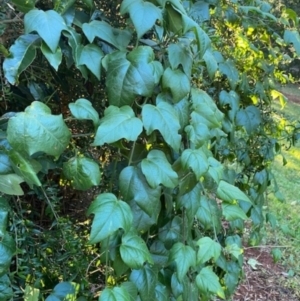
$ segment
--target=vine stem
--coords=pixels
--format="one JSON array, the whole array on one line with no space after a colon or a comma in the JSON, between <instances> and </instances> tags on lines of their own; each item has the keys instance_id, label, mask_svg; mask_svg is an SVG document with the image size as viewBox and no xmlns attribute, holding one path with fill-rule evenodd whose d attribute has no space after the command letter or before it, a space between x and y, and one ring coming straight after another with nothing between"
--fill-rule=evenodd
<instances>
[{"instance_id":1,"label":"vine stem","mask_svg":"<svg viewBox=\"0 0 300 301\"><path fill-rule=\"evenodd\" d=\"M128 165L129 167L131 165L134 151L135 149L136 141L134 141L133 144L130 154Z\"/></svg>"}]
</instances>

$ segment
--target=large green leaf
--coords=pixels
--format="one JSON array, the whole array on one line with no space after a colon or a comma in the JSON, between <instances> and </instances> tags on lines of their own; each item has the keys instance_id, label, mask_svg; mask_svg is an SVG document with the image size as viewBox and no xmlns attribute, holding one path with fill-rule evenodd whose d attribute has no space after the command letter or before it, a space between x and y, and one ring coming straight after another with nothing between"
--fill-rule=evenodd
<instances>
[{"instance_id":1,"label":"large green leaf","mask_svg":"<svg viewBox=\"0 0 300 301\"><path fill-rule=\"evenodd\" d=\"M11 260L12 258L15 254L16 250L16 246L15 241L11 236L6 233L1 239L0 244L0 276L2 276L8 272L8 269L11 263Z\"/></svg>"},{"instance_id":2,"label":"large green leaf","mask_svg":"<svg viewBox=\"0 0 300 301\"><path fill-rule=\"evenodd\" d=\"M157 207L157 205L160 201L161 188L159 187L151 188L148 183L145 177L142 173L139 167L127 166L129 167L124 168L120 174L119 181L120 189L122 197L123 195L124 200L128 202L134 200L140 208L150 216L152 212L153 207Z\"/></svg>"},{"instance_id":3,"label":"large green leaf","mask_svg":"<svg viewBox=\"0 0 300 301\"><path fill-rule=\"evenodd\" d=\"M190 82L188 76L179 69L173 70L171 68L167 68L164 72L162 79L162 85L164 89L170 89L173 99L174 102L176 103L183 99L189 92L190 90Z\"/></svg>"},{"instance_id":4,"label":"large green leaf","mask_svg":"<svg viewBox=\"0 0 300 301\"><path fill-rule=\"evenodd\" d=\"M184 277L188 271L190 267L195 267L196 265L196 254L195 250L188 245L185 245L179 242L174 245L170 251L169 261L171 262L176 261L178 281L182 281Z\"/></svg>"},{"instance_id":5,"label":"large green leaf","mask_svg":"<svg viewBox=\"0 0 300 301\"><path fill-rule=\"evenodd\" d=\"M22 195L24 194L22 189L20 185L20 183L24 182L23 178L15 174L8 174L6 175L0 175L0 191L3 193L10 195Z\"/></svg>"},{"instance_id":6,"label":"large green leaf","mask_svg":"<svg viewBox=\"0 0 300 301\"><path fill-rule=\"evenodd\" d=\"M222 180L221 180L218 186L217 192L217 196L224 201L233 204L238 200L240 200L252 203L248 196L239 189L239 188L232 185Z\"/></svg>"},{"instance_id":7,"label":"large green leaf","mask_svg":"<svg viewBox=\"0 0 300 301\"><path fill-rule=\"evenodd\" d=\"M13 148L18 151L25 151L30 155L40 151L44 152L47 154L58 157L65 149L69 143L71 134L61 115L56 116L51 114L50 108L41 102L35 101L25 109L25 112L18 113L15 117L9 119L7 131L7 139Z\"/></svg>"},{"instance_id":8,"label":"large green leaf","mask_svg":"<svg viewBox=\"0 0 300 301\"><path fill-rule=\"evenodd\" d=\"M219 64L219 69L222 74L227 76L228 81L232 90L235 90L239 80L239 73L233 61L229 60L225 61L227 62L223 62Z\"/></svg>"},{"instance_id":9,"label":"large green leaf","mask_svg":"<svg viewBox=\"0 0 300 301\"><path fill-rule=\"evenodd\" d=\"M102 21L94 20L89 23L87 23L83 24L82 29L85 35L91 44L94 40L97 37L106 42L114 46L118 49L121 50L125 50L129 43L131 39L131 33L127 30L122 30L114 28L110 25L104 21Z\"/></svg>"},{"instance_id":10,"label":"large green leaf","mask_svg":"<svg viewBox=\"0 0 300 301\"><path fill-rule=\"evenodd\" d=\"M0 152L0 174L7 174L12 172L12 167L8 156L6 152Z\"/></svg>"},{"instance_id":11,"label":"large green leaf","mask_svg":"<svg viewBox=\"0 0 300 301\"><path fill-rule=\"evenodd\" d=\"M165 102L159 102L156 106L148 104L144 105L142 111L142 117L143 123L148 135L149 135L155 130L159 130L166 142L176 151L178 151L180 147L181 137L178 133L180 126L179 119L175 110L171 105Z\"/></svg>"},{"instance_id":12,"label":"large green leaf","mask_svg":"<svg viewBox=\"0 0 300 301\"><path fill-rule=\"evenodd\" d=\"M45 11L39 10L31 10L24 16L25 33L30 33L36 31L39 35L44 41L53 53L55 53L61 36L61 31L67 29L65 22L61 15L59 15L56 11L52 10Z\"/></svg>"},{"instance_id":13,"label":"large green leaf","mask_svg":"<svg viewBox=\"0 0 300 301\"><path fill-rule=\"evenodd\" d=\"M204 267L197 276L196 278L196 282L198 287L203 294L206 294L208 290L208 292L215 294L220 297L220 298L225 299L225 295L223 289L220 284L218 276L214 273L210 267Z\"/></svg>"},{"instance_id":14,"label":"large green leaf","mask_svg":"<svg viewBox=\"0 0 300 301\"><path fill-rule=\"evenodd\" d=\"M152 266L145 264L144 267L138 270L132 270L132 271L129 278L131 282L133 282L137 288L139 294L142 301L151 301L155 300L155 289L157 282L157 274Z\"/></svg>"},{"instance_id":15,"label":"large green leaf","mask_svg":"<svg viewBox=\"0 0 300 301\"><path fill-rule=\"evenodd\" d=\"M104 55L103 50L102 52L101 48L94 44L89 44L84 46L81 50L79 58L77 64L80 65L86 65L87 68L96 76L98 80L100 80L101 74L101 61Z\"/></svg>"},{"instance_id":16,"label":"large green leaf","mask_svg":"<svg viewBox=\"0 0 300 301\"><path fill-rule=\"evenodd\" d=\"M129 231L132 224L133 217L129 206L124 202L117 199L113 194L109 193L104 193L97 196L97 197L90 206L86 214L95 214L92 226L90 237L90 243L96 243L101 241L120 229L120 228L125 230L125 232Z\"/></svg>"},{"instance_id":17,"label":"large green leaf","mask_svg":"<svg viewBox=\"0 0 300 301\"><path fill-rule=\"evenodd\" d=\"M197 255L197 264L202 264L206 262L212 258L213 258L215 262L219 257L221 253L221 248L222 250L220 243L217 242L213 240L209 237L203 237L197 241L197 246L198 244L199 248Z\"/></svg>"},{"instance_id":18,"label":"large green leaf","mask_svg":"<svg viewBox=\"0 0 300 301\"><path fill-rule=\"evenodd\" d=\"M147 262L151 264L153 264L154 263L150 253L145 242L141 237L136 234L132 232L128 233L122 237L122 242L120 248L120 252L122 259L130 268L137 269L142 268L145 263Z\"/></svg>"},{"instance_id":19,"label":"large green leaf","mask_svg":"<svg viewBox=\"0 0 300 301\"><path fill-rule=\"evenodd\" d=\"M36 56L36 49L41 43L40 36L32 34L28 34L26 35L21 35L14 43L10 48L10 56L4 59L3 66L4 74L7 80L12 84L17 84L19 75L32 63Z\"/></svg>"},{"instance_id":20,"label":"large green leaf","mask_svg":"<svg viewBox=\"0 0 300 301\"><path fill-rule=\"evenodd\" d=\"M183 221L181 217L177 216L174 217L174 218L161 228L158 235L159 239L163 242L167 249L169 249L176 243L182 240L182 233Z\"/></svg>"},{"instance_id":21,"label":"large green leaf","mask_svg":"<svg viewBox=\"0 0 300 301\"><path fill-rule=\"evenodd\" d=\"M75 283L67 282L61 282L55 286L52 293L47 297L45 301L52 301L69 300L71 301L76 300L76 285Z\"/></svg>"},{"instance_id":22,"label":"large green leaf","mask_svg":"<svg viewBox=\"0 0 300 301\"><path fill-rule=\"evenodd\" d=\"M124 287L115 287L113 288L105 288L101 293L100 298L99 296L99 301L131 301L130 295Z\"/></svg>"},{"instance_id":23,"label":"large green leaf","mask_svg":"<svg viewBox=\"0 0 300 301\"><path fill-rule=\"evenodd\" d=\"M182 154L181 159L182 165L184 169L189 170L187 169L192 169L196 176L199 181L201 177L201 176L205 174L207 171L209 167L208 160L204 152L200 149L193 149L195 150L190 149L186 149Z\"/></svg>"},{"instance_id":24,"label":"large green leaf","mask_svg":"<svg viewBox=\"0 0 300 301\"><path fill-rule=\"evenodd\" d=\"M223 106L229 105L230 107L230 111L229 109L228 115L231 121L235 121L235 117L239 109L240 102L239 95L234 91L230 91L229 93L224 90L223 89L220 93L219 98L220 105Z\"/></svg>"},{"instance_id":25,"label":"large green leaf","mask_svg":"<svg viewBox=\"0 0 300 301\"><path fill-rule=\"evenodd\" d=\"M8 152L11 163L11 164L16 174L23 178L26 182L31 188L35 185L38 186L42 186L42 185L38 177L37 178L37 174L41 169L41 165L36 161L28 156L28 155L20 153L14 150L11 150Z\"/></svg>"},{"instance_id":26,"label":"large green leaf","mask_svg":"<svg viewBox=\"0 0 300 301\"><path fill-rule=\"evenodd\" d=\"M49 48L45 42L43 42L41 46L41 50L44 55L48 61L51 66L57 71L60 64L61 64L62 58L62 51L60 47L57 47L56 51L53 53Z\"/></svg>"},{"instance_id":27,"label":"large green leaf","mask_svg":"<svg viewBox=\"0 0 300 301\"><path fill-rule=\"evenodd\" d=\"M6 274L1 277L0 278L0 300L6 301L7 300L11 300L13 297L13 291L11 285L11 283L9 278Z\"/></svg>"},{"instance_id":28,"label":"large green leaf","mask_svg":"<svg viewBox=\"0 0 300 301\"><path fill-rule=\"evenodd\" d=\"M12 3L17 7L18 11L26 13L31 10L35 8L35 4L36 0L25 0L27 1L21 0L11 0Z\"/></svg>"},{"instance_id":29,"label":"large green leaf","mask_svg":"<svg viewBox=\"0 0 300 301\"><path fill-rule=\"evenodd\" d=\"M204 55L203 58L206 64L207 70L208 73L210 78L213 79L215 75L217 70L218 70L218 63L213 54L210 50L207 50Z\"/></svg>"},{"instance_id":30,"label":"large green leaf","mask_svg":"<svg viewBox=\"0 0 300 301\"><path fill-rule=\"evenodd\" d=\"M236 125L244 127L249 135L253 134L254 132L258 130L261 123L262 122L260 110L257 107L253 106L249 106L244 109L241 109L237 112L236 117Z\"/></svg>"},{"instance_id":31,"label":"large green leaf","mask_svg":"<svg viewBox=\"0 0 300 301\"><path fill-rule=\"evenodd\" d=\"M111 105L104 111L104 117L100 120L100 124L97 130L95 138L93 145L102 145L106 143L112 143L124 138L130 141L136 141L139 135L141 134L143 125L140 119L135 116L133 109L126 105L120 108L115 106Z\"/></svg>"},{"instance_id":32,"label":"large green leaf","mask_svg":"<svg viewBox=\"0 0 300 301\"><path fill-rule=\"evenodd\" d=\"M76 119L81 120L92 120L95 128L96 127L97 127L99 123L99 116L97 111L93 107L91 102L86 99L82 98L78 99L77 99L75 103L69 103L69 107L72 114Z\"/></svg>"},{"instance_id":33,"label":"large green leaf","mask_svg":"<svg viewBox=\"0 0 300 301\"><path fill-rule=\"evenodd\" d=\"M156 188L160 183L167 187L172 188L176 187L178 184L178 176L176 172L172 168L165 155L162 151L158 150L151 150L148 155L147 158L142 160L141 167L142 171L146 178L149 184L152 188Z\"/></svg>"},{"instance_id":34,"label":"large green leaf","mask_svg":"<svg viewBox=\"0 0 300 301\"><path fill-rule=\"evenodd\" d=\"M209 129L207 125L203 123L197 123L195 122L191 125L186 126L184 130L188 135L190 142L194 144L192 145L196 148L198 148L206 144L209 139L211 138L211 134Z\"/></svg>"},{"instance_id":35,"label":"large green leaf","mask_svg":"<svg viewBox=\"0 0 300 301\"><path fill-rule=\"evenodd\" d=\"M101 178L101 174L99 169L99 165L93 160L85 157L77 156L70 159L63 164L63 173L66 179L70 180L72 185L75 189L82 190L86 190L94 186L99 184Z\"/></svg>"},{"instance_id":36,"label":"large green leaf","mask_svg":"<svg viewBox=\"0 0 300 301\"><path fill-rule=\"evenodd\" d=\"M238 219L243 219L243 220L247 219L247 217L243 210L240 208L238 204L233 204L235 205L229 204L222 204L222 211L223 215L227 221L232 221Z\"/></svg>"},{"instance_id":37,"label":"large green leaf","mask_svg":"<svg viewBox=\"0 0 300 301\"><path fill-rule=\"evenodd\" d=\"M157 80L156 78L153 67L151 63L145 62L144 57L140 53L140 60L137 60L139 57L138 55L135 59L131 61L125 58L120 58L108 61L106 85L107 86L109 103L112 105L120 106L125 105L131 105L137 96L139 95L148 97L152 95Z\"/></svg>"},{"instance_id":38,"label":"large green leaf","mask_svg":"<svg viewBox=\"0 0 300 301\"><path fill-rule=\"evenodd\" d=\"M24 293L24 301L38 301L39 299L40 290L29 285L26 285Z\"/></svg>"},{"instance_id":39,"label":"large green leaf","mask_svg":"<svg viewBox=\"0 0 300 301\"><path fill-rule=\"evenodd\" d=\"M286 29L284 32L284 40L286 43L293 44L293 45L295 49L297 54L300 55L300 36L298 30L292 30Z\"/></svg>"},{"instance_id":40,"label":"large green leaf","mask_svg":"<svg viewBox=\"0 0 300 301\"><path fill-rule=\"evenodd\" d=\"M190 46L182 42L183 43L177 42L179 43L173 44L173 43L168 46L168 56L170 64L172 69L178 68L180 64L188 78L191 74L192 67L193 61L193 56L191 51ZM174 79L171 80L174 81Z\"/></svg>"},{"instance_id":41,"label":"large green leaf","mask_svg":"<svg viewBox=\"0 0 300 301\"><path fill-rule=\"evenodd\" d=\"M146 32L152 28L157 20L162 20L162 14L161 9L156 6L150 2L141 0L124 0L121 5L121 14L129 13L138 35L138 38L141 38Z\"/></svg>"},{"instance_id":42,"label":"large green leaf","mask_svg":"<svg viewBox=\"0 0 300 301\"><path fill-rule=\"evenodd\" d=\"M155 300L158 301L167 301L171 300L169 298L169 293L167 287L163 285L160 283L158 283L155 288Z\"/></svg>"}]
</instances>

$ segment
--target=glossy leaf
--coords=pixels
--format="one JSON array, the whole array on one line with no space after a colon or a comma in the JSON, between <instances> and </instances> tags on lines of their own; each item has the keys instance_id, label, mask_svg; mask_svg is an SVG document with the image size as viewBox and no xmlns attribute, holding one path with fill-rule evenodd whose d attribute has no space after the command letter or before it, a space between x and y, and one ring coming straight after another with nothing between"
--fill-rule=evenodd
<instances>
[{"instance_id":1,"label":"glossy leaf","mask_svg":"<svg viewBox=\"0 0 300 301\"><path fill-rule=\"evenodd\" d=\"M181 282L188 271L190 267L192 267L196 266L196 255L195 250L190 247L189 245L185 245L179 242L174 245L170 251L170 256L169 258L170 262L175 261L177 266L177 270L178 280Z\"/></svg>"},{"instance_id":2,"label":"glossy leaf","mask_svg":"<svg viewBox=\"0 0 300 301\"><path fill-rule=\"evenodd\" d=\"M77 156L70 159L63 164L63 172L64 176L67 180L71 181L71 185L78 190L86 190L100 183L101 176L98 164L93 160L85 157Z\"/></svg>"},{"instance_id":3,"label":"glossy leaf","mask_svg":"<svg viewBox=\"0 0 300 301\"><path fill-rule=\"evenodd\" d=\"M74 117L79 120L92 120L95 128L99 123L99 116L97 111L93 107L91 102L86 99L82 98L78 99L77 99L75 103L70 103L69 106L71 112Z\"/></svg>"},{"instance_id":4,"label":"glossy leaf","mask_svg":"<svg viewBox=\"0 0 300 301\"><path fill-rule=\"evenodd\" d=\"M223 215L227 221L232 221L240 218L244 220L248 218L247 217L243 210L237 205L226 204L222 204L222 211Z\"/></svg>"},{"instance_id":5,"label":"glossy leaf","mask_svg":"<svg viewBox=\"0 0 300 301\"><path fill-rule=\"evenodd\" d=\"M128 166L121 171L119 179L120 190L124 200L128 202L134 200L139 207L146 213L151 216L153 208L159 206L157 205L160 201L160 197L161 189L160 187L151 188L148 183L145 177L141 171L139 167Z\"/></svg>"},{"instance_id":6,"label":"glossy leaf","mask_svg":"<svg viewBox=\"0 0 300 301\"><path fill-rule=\"evenodd\" d=\"M157 276L154 268L153 268L147 264L142 268L137 270L136 269L132 270L132 271L129 278L131 282L133 282L137 288L138 291L142 301L146 301L155 300L155 289L157 281Z\"/></svg>"},{"instance_id":7,"label":"glossy leaf","mask_svg":"<svg viewBox=\"0 0 300 301\"><path fill-rule=\"evenodd\" d=\"M90 206L87 212L88 215L93 214L95 215L93 220L91 232L90 237L90 242L94 244L101 241L120 229L124 229L125 232L129 231L132 224L133 217L129 206L124 202L117 199L113 194L109 193L104 193L97 196L97 197Z\"/></svg>"},{"instance_id":8,"label":"glossy leaf","mask_svg":"<svg viewBox=\"0 0 300 301\"><path fill-rule=\"evenodd\" d=\"M142 160L141 167L142 171L146 178L149 184L152 188L156 188L158 185L162 184L166 187L173 188L178 185L178 176L176 172L172 168L165 155L162 151L158 150L151 150L148 155L147 158Z\"/></svg>"},{"instance_id":9,"label":"glossy leaf","mask_svg":"<svg viewBox=\"0 0 300 301\"><path fill-rule=\"evenodd\" d=\"M127 290L123 287L115 287L113 288L105 288L101 293L100 298L99 296L99 301L131 301L130 295L128 294Z\"/></svg>"},{"instance_id":10,"label":"glossy leaf","mask_svg":"<svg viewBox=\"0 0 300 301\"><path fill-rule=\"evenodd\" d=\"M148 31L152 28L157 20L162 20L162 13L160 9L152 3L147 1L139 0L124 0L121 5L121 14L129 13L138 35L138 39L140 38Z\"/></svg>"},{"instance_id":11,"label":"glossy leaf","mask_svg":"<svg viewBox=\"0 0 300 301\"><path fill-rule=\"evenodd\" d=\"M200 149L196 149L194 150L190 149L186 149L182 154L181 159L182 165L184 169L189 170L187 169L192 169L198 179L200 179L200 177L206 173L209 167L208 162L208 160L204 152Z\"/></svg>"},{"instance_id":12,"label":"glossy leaf","mask_svg":"<svg viewBox=\"0 0 300 301\"><path fill-rule=\"evenodd\" d=\"M217 192L217 196L221 199L226 202L233 203L237 200L242 200L247 202L252 203L248 196L244 193L238 188L222 180L221 180L218 186Z\"/></svg>"},{"instance_id":13,"label":"glossy leaf","mask_svg":"<svg viewBox=\"0 0 300 301\"><path fill-rule=\"evenodd\" d=\"M149 264L153 264L153 260L145 242L142 238L134 233L130 232L128 233L122 237L122 242L120 247L120 251L122 259L129 267L135 269L142 268L145 263L148 262Z\"/></svg>"},{"instance_id":14,"label":"glossy leaf","mask_svg":"<svg viewBox=\"0 0 300 301\"><path fill-rule=\"evenodd\" d=\"M87 44L89 45L85 45L81 50L80 55L77 64L80 65L84 65L95 75L98 80L100 80L101 74L101 61L104 55L103 50L102 52L101 48L94 44Z\"/></svg>"},{"instance_id":15,"label":"glossy leaf","mask_svg":"<svg viewBox=\"0 0 300 301\"><path fill-rule=\"evenodd\" d=\"M24 16L25 33L30 33L36 31L53 53L55 53L61 36L61 31L67 29L64 19L56 11L50 10L46 11L38 10L31 10Z\"/></svg>"},{"instance_id":16,"label":"glossy leaf","mask_svg":"<svg viewBox=\"0 0 300 301\"><path fill-rule=\"evenodd\" d=\"M8 152L11 164L16 174L23 178L30 187L33 188L33 185L39 186L43 186L42 185L38 177L37 178L37 174L41 169L41 165L36 161L30 158L28 155L20 153L14 150L11 150Z\"/></svg>"},{"instance_id":17,"label":"glossy leaf","mask_svg":"<svg viewBox=\"0 0 300 301\"><path fill-rule=\"evenodd\" d=\"M4 74L9 83L14 84L18 83L18 78L21 73L32 63L36 56L36 48L40 45L41 41L39 36L34 34L21 35L10 48L10 56L4 59L3 66Z\"/></svg>"},{"instance_id":18,"label":"glossy leaf","mask_svg":"<svg viewBox=\"0 0 300 301\"><path fill-rule=\"evenodd\" d=\"M148 135L149 135L155 130L159 130L166 142L176 151L178 151L180 147L181 137L178 133L180 126L179 119L175 110L170 104L164 102L160 102L155 106L148 104L144 105L142 111L142 117L143 123Z\"/></svg>"},{"instance_id":19,"label":"glossy leaf","mask_svg":"<svg viewBox=\"0 0 300 301\"><path fill-rule=\"evenodd\" d=\"M54 53L50 50L48 46L47 46L44 41L41 46L41 50L43 54L46 58L51 66L57 71L60 64L61 64L62 58L62 51L60 47L58 47Z\"/></svg>"},{"instance_id":20,"label":"glossy leaf","mask_svg":"<svg viewBox=\"0 0 300 301\"><path fill-rule=\"evenodd\" d=\"M221 244L213 240L209 237L203 237L197 241L197 246L198 244L199 248L197 255L197 264L202 264L206 262L212 258L213 258L215 262L217 260L221 253Z\"/></svg>"},{"instance_id":21,"label":"glossy leaf","mask_svg":"<svg viewBox=\"0 0 300 301\"><path fill-rule=\"evenodd\" d=\"M24 194L22 189L20 185L20 183L24 182L24 180L19 176L15 174L9 174L5 175L0 175L0 191L3 193L10 195L22 195Z\"/></svg>"},{"instance_id":22,"label":"glossy leaf","mask_svg":"<svg viewBox=\"0 0 300 301\"><path fill-rule=\"evenodd\" d=\"M25 112L19 113L14 117L9 119L7 133L7 139L13 148L18 151L25 151L30 155L41 151L47 154L58 157L65 149L69 142L71 136L68 128L64 122L62 115L52 115L50 109L44 104L35 100L30 106L25 109Z\"/></svg>"},{"instance_id":23,"label":"glossy leaf","mask_svg":"<svg viewBox=\"0 0 300 301\"><path fill-rule=\"evenodd\" d=\"M174 102L176 103L183 99L189 92L190 90L190 82L188 76L179 69L173 70L171 68L167 68L164 72L162 79L162 85L164 89L170 89L173 99Z\"/></svg>"},{"instance_id":24,"label":"glossy leaf","mask_svg":"<svg viewBox=\"0 0 300 301\"><path fill-rule=\"evenodd\" d=\"M207 267L204 267L197 276L196 278L196 282L198 287L204 295L207 291L214 294L223 299L225 299L225 295L223 290L219 282L219 279L217 275L213 272L211 268Z\"/></svg>"},{"instance_id":25,"label":"glossy leaf","mask_svg":"<svg viewBox=\"0 0 300 301\"><path fill-rule=\"evenodd\" d=\"M125 50L129 43L131 39L131 35L129 31L125 30L116 29L114 28L106 22L104 21L102 21L94 20L89 23L87 23L83 24L82 29L85 35L91 44L94 40L97 37L106 42L114 46L118 49L121 50Z\"/></svg>"},{"instance_id":26,"label":"glossy leaf","mask_svg":"<svg viewBox=\"0 0 300 301\"><path fill-rule=\"evenodd\" d=\"M138 137L142 131L142 123L140 119L136 117L133 110L128 106L124 106L120 108L113 106L109 106L104 112L104 117L100 120L100 124L97 130L95 138L93 145L102 145L106 143L110 143L115 142L121 139L126 139L130 141L136 141Z\"/></svg>"}]
</instances>

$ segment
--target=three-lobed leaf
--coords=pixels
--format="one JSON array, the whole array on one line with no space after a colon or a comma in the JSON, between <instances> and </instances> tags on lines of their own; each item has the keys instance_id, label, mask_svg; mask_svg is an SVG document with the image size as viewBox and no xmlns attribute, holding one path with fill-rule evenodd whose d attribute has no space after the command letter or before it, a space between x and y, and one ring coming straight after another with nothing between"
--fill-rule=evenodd
<instances>
[{"instance_id":1,"label":"three-lobed leaf","mask_svg":"<svg viewBox=\"0 0 300 301\"><path fill-rule=\"evenodd\" d=\"M97 197L90 206L86 214L95 214L90 235L90 242L94 244L101 241L120 229L120 228L127 232L128 232L132 225L133 218L130 207L124 202L117 199L114 194L108 193L104 193L97 196Z\"/></svg>"},{"instance_id":2,"label":"three-lobed leaf","mask_svg":"<svg viewBox=\"0 0 300 301\"><path fill-rule=\"evenodd\" d=\"M219 257L221 253L221 248L222 250L220 243L217 242L213 240L209 237L203 237L197 241L197 246L198 244L199 248L197 255L197 264L202 264L206 262L212 258L213 258L216 262Z\"/></svg>"},{"instance_id":3,"label":"three-lobed leaf","mask_svg":"<svg viewBox=\"0 0 300 301\"><path fill-rule=\"evenodd\" d=\"M142 159L141 166L142 171L146 178L149 184L152 188L156 188L160 183L167 187L172 188L176 187L178 184L178 176L176 172L172 168L165 155L163 151L157 150L151 150L148 155L146 159Z\"/></svg>"},{"instance_id":4,"label":"three-lobed leaf","mask_svg":"<svg viewBox=\"0 0 300 301\"><path fill-rule=\"evenodd\" d=\"M136 141L138 137L142 131L143 126L141 120L135 116L133 109L127 105L119 108L111 105L104 111L104 117L100 120L100 124L97 130L95 138L93 145L102 145L106 143L112 143L117 141L121 139L126 139L130 141Z\"/></svg>"},{"instance_id":5,"label":"three-lobed leaf","mask_svg":"<svg viewBox=\"0 0 300 301\"><path fill-rule=\"evenodd\" d=\"M9 119L7 131L7 139L13 148L18 151L24 151L31 155L37 152L42 152L57 157L63 152L69 143L71 134L62 117L62 115L52 115L49 107L42 103L37 101L33 101L30 106L25 109L25 112L18 113L15 117Z\"/></svg>"}]
</instances>

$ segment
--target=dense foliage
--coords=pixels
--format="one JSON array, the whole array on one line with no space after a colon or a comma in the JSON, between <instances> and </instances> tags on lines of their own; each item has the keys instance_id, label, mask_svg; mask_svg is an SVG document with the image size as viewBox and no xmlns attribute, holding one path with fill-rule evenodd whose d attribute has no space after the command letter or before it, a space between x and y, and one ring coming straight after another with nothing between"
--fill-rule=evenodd
<instances>
[{"instance_id":1,"label":"dense foliage","mask_svg":"<svg viewBox=\"0 0 300 301\"><path fill-rule=\"evenodd\" d=\"M282 70L300 51L300 38L297 31L298 17L294 11L283 7L279 14L265 1L205 0L201 1L157 0L147 1L139 0L109 1L99 5L89 0L20 1L4 1L9 8L15 7L16 19L2 23L1 53L4 57L1 87L3 91L0 150L0 190L2 194L0 205L0 300L91 300L100 296L98 300L209 300L217 296L223 300L232 295L242 275L243 251L243 236L247 228L249 245L260 243L262 225L266 220L274 225L274 215L264 212L268 186L274 179L269 165L281 148L280 139L284 138L293 143L298 138L297 128L273 117L271 103L278 98L283 107L286 99L276 88L276 83L285 83L293 79ZM6 33L10 25L20 34L14 38ZM91 225L85 216L85 212L91 219ZM77 215L71 214L75 206Z\"/></svg>"}]
</instances>

